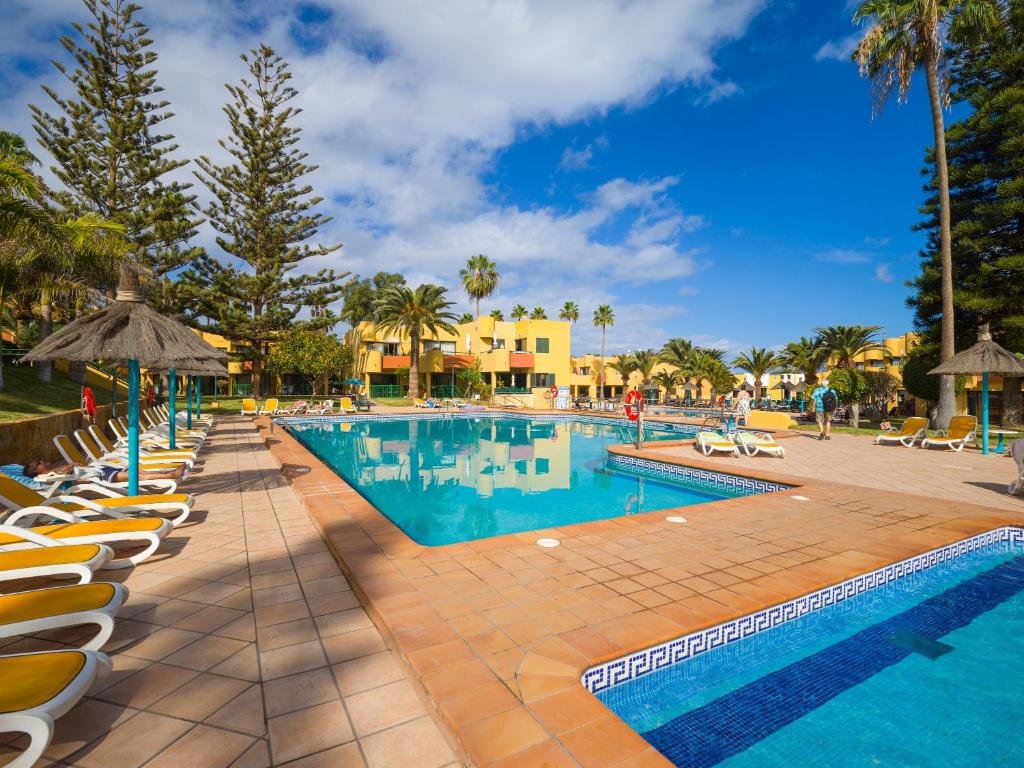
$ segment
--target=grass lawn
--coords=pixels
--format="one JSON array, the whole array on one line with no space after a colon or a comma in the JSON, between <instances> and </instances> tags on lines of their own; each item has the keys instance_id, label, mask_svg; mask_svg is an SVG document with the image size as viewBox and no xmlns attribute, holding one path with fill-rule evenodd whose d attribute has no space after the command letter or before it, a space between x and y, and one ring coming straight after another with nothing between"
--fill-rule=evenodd
<instances>
[{"instance_id":1,"label":"grass lawn","mask_svg":"<svg viewBox=\"0 0 1024 768\"><path fill-rule=\"evenodd\" d=\"M79 409L81 401L81 386L54 370L51 383L45 384L38 381L36 369L25 366L12 366L6 359L3 371L4 379L4 391L0 393L0 422L43 416L56 412ZM96 393L100 403L109 402L109 393Z\"/></svg>"}]
</instances>

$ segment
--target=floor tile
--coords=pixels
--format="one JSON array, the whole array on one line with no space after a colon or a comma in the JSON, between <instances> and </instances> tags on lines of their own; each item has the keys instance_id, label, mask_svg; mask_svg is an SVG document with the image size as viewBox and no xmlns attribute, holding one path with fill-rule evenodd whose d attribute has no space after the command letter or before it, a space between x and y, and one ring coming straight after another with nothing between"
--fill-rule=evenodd
<instances>
[{"instance_id":1,"label":"floor tile","mask_svg":"<svg viewBox=\"0 0 1024 768\"><path fill-rule=\"evenodd\" d=\"M271 752L275 763L282 763L336 746L352 740L353 734L348 719L340 702L335 701L318 705L270 719L268 723L270 738Z\"/></svg>"}]
</instances>

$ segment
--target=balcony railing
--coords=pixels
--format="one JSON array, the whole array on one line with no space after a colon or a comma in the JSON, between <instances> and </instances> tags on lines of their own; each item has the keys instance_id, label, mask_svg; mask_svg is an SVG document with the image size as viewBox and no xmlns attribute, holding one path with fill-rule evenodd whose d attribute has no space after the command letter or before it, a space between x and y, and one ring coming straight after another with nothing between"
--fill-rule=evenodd
<instances>
[{"instance_id":1,"label":"balcony railing","mask_svg":"<svg viewBox=\"0 0 1024 768\"><path fill-rule=\"evenodd\" d=\"M495 394L529 394L533 391L527 387L497 386L494 391Z\"/></svg>"}]
</instances>

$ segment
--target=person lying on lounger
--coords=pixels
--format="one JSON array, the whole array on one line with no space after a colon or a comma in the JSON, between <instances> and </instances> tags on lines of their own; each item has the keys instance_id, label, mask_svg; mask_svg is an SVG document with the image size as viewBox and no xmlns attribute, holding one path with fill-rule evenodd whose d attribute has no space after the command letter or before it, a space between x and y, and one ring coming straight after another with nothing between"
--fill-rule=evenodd
<instances>
[{"instance_id":1,"label":"person lying on lounger","mask_svg":"<svg viewBox=\"0 0 1024 768\"><path fill-rule=\"evenodd\" d=\"M42 460L35 460L24 465L23 472L25 476L31 478L52 473L69 475L82 465L54 465ZM184 465L171 469L165 469L157 470L140 468L139 475L139 480L182 480L184 472ZM106 482L115 482L122 483L128 481L128 472L126 468L112 465L100 465L93 467L81 467L87 469L98 469L100 479Z\"/></svg>"}]
</instances>

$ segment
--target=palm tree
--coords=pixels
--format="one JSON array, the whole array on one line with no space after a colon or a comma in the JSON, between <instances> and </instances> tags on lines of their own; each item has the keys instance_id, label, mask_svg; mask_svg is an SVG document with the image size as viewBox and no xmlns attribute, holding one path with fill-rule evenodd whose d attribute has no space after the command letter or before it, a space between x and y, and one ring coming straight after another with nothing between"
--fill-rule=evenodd
<instances>
[{"instance_id":1,"label":"palm tree","mask_svg":"<svg viewBox=\"0 0 1024 768\"><path fill-rule=\"evenodd\" d=\"M510 314L513 320L517 321L521 320L527 316L528 311L524 306L520 304L516 304L512 309Z\"/></svg>"},{"instance_id":2,"label":"palm tree","mask_svg":"<svg viewBox=\"0 0 1024 768\"><path fill-rule=\"evenodd\" d=\"M736 368L750 373L754 379L754 403L760 402L761 392L761 378L767 373L776 369L782 361L775 352L762 348L752 347L748 352L742 353L735 358L732 365Z\"/></svg>"},{"instance_id":3,"label":"palm tree","mask_svg":"<svg viewBox=\"0 0 1024 768\"><path fill-rule=\"evenodd\" d=\"M677 337L668 339L661 350L660 357L662 361L681 370L686 367L695 348L690 341L683 338Z\"/></svg>"},{"instance_id":4,"label":"palm tree","mask_svg":"<svg viewBox=\"0 0 1024 768\"><path fill-rule=\"evenodd\" d=\"M560 311L559 318L562 320L568 321L573 324L578 321L580 314L579 306L574 302L570 301L566 301Z\"/></svg>"},{"instance_id":5,"label":"palm tree","mask_svg":"<svg viewBox=\"0 0 1024 768\"><path fill-rule=\"evenodd\" d=\"M659 353L652 349L640 350L633 353L633 359L635 370L641 374L641 390L650 382L653 371L660 361Z\"/></svg>"},{"instance_id":6,"label":"palm tree","mask_svg":"<svg viewBox=\"0 0 1024 768\"><path fill-rule=\"evenodd\" d=\"M476 300L476 317L480 318L480 300L491 295L497 287L499 278L495 263L482 254L470 257L467 261L466 267L459 272L462 284L470 298Z\"/></svg>"},{"instance_id":7,"label":"palm tree","mask_svg":"<svg viewBox=\"0 0 1024 768\"><path fill-rule=\"evenodd\" d=\"M599 386L599 401L604 399L605 366L604 363L606 331L607 326L614 325L614 313L611 307L606 304L602 304L594 311L593 320L594 327L601 327L601 346L600 353L601 365L599 371L600 375Z\"/></svg>"},{"instance_id":8,"label":"palm tree","mask_svg":"<svg viewBox=\"0 0 1024 768\"><path fill-rule=\"evenodd\" d=\"M499 322L504 320L504 316L502 310L498 309L493 309L490 314L490 317Z\"/></svg>"},{"instance_id":9,"label":"palm tree","mask_svg":"<svg viewBox=\"0 0 1024 768\"><path fill-rule=\"evenodd\" d=\"M788 343L780 354L781 365L794 371L803 374L805 383L809 386L817 383L819 373L828 362L829 351L822 343L820 337L809 338L801 337L800 341Z\"/></svg>"},{"instance_id":10,"label":"palm tree","mask_svg":"<svg viewBox=\"0 0 1024 768\"><path fill-rule=\"evenodd\" d=\"M383 333L408 334L411 346L409 373L409 397L416 398L419 394L419 370L420 342L425 330L436 335L442 331L455 334L456 330L453 324L458 318L448 309L455 303L446 300L446 289L438 285L424 284L414 289L404 285L395 285L385 288L377 301L376 312Z\"/></svg>"},{"instance_id":11,"label":"palm tree","mask_svg":"<svg viewBox=\"0 0 1024 768\"><path fill-rule=\"evenodd\" d=\"M884 347L874 337L881 330L881 326L855 326L833 326L815 329L822 347L827 350L830 363L837 368L853 368L854 358L866 352L880 350L885 353ZM852 426L859 426L859 402L850 402Z\"/></svg>"},{"instance_id":12,"label":"palm tree","mask_svg":"<svg viewBox=\"0 0 1024 768\"><path fill-rule=\"evenodd\" d=\"M687 366L681 371L685 379L691 381L696 385L699 399L702 395L703 382L708 381L711 387L712 373L716 366L725 364L708 354L703 348L697 347L692 351Z\"/></svg>"},{"instance_id":13,"label":"palm tree","mask_svg":"<svg viewBox=\"0 0 1024 768\"><path fill-rule=\"evenodd\" d=\"M652 382L659 386L660 388L665 390L665 397L667 399L673 396L679 380L680 372L676 371L663 370L654 374L651 378Z\"/></svg>"},{"instance_id":14,"label":"palm tree","mask_svg":"<svg viewBox=\"0 0 1024 768\"><path fill-rule=\"evenodd\" d=\"M735 385L735 377L726 364L713 358L710 358L710 364L706 370L705 376L708 381L711 388L713 397L721 393L732 390Z\"/></svg>"},{"instance_id":15,"label":"palm tree","mask_svg":"<svg viewBox=\"0 0 1024 768\"><path fill-rule=\"evenodd\" d=\"M546 311L543 307L537 306L530 312L529 319L534 320L548 320L547 316Z\"/></svg>"},{"instance_id":16,"label":"palm tree","mask_svg":"<svg viewBox=\"0 0 1024 768\"><path fill-rule=\"evenodd\" d=\"M946 42L951 39L960 42L974 42L982 40L1000 24L1002 14L1000 0L864 0L853 14L854 22L870 24L853 55L863 76L872 78L878 109L895 92L900 102L906 100L915 70L923 67L928 90L932 120L936 174L938 182L942 310L941 329L941 361L949 360L955 352L953 287L951 243L950 197L943 111L943 104L949 101L946 79ZM952 375L940 376L939 396L936 412L937 425L944 429L955 412L955 381Z\"/></svg>"},{"instance_id":17,"label":"palm tree","mask_svg":"<svg viewBox=\"0 0 1024 768\"><path fill-rule=\"evenodd\" d=\"M465 324L472 323L476 319L472 312L463 312L459 317L457 322L460 324Z\"/></svg>"},{"instance_id":18,"label":"palm tree","mask_svg":"<svg viewBox=\"0 0 1024 768\"><path fill-rule=\"evenodd\" d=\"M623 355L619 355L613 360L607 363L607 367L620 375L623 382L624 389L628 389L630 376L637 370L637 365L635 357L629 353ZM602 371L602 380L603 378L603 369Z\"/></svg>"},{"instance_id":19,"label":"palm tree","mask_svg":"<svg viewBox=\"0 0 1024 768\"><path fill-rule=\"evenodd\" d=\"M698 349L711 359L725 364L726 362L727 351L723 348L707 347L698 347Z\"/></svg>"}]
</instances>

